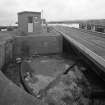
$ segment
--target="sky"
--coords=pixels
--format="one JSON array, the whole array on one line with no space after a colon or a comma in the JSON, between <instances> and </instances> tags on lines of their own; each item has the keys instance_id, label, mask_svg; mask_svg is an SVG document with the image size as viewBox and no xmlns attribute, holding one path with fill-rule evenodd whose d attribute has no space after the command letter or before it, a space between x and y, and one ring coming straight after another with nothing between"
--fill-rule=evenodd
<instances>
[{"instance_id":1,"label":"sky","mask_svg":"<svg viewBox=\"0 0 105 105\"><path fill-rule=\"evenodd\" d=\"M105 0L0 0L0 25L12 25L16 23L17 21L17 13L23 11L32 11L39 12L43 10L43 17L48 21L55 21L70 20L87 19L104 19L105 17Z\"/></svg>"}]
</instances>

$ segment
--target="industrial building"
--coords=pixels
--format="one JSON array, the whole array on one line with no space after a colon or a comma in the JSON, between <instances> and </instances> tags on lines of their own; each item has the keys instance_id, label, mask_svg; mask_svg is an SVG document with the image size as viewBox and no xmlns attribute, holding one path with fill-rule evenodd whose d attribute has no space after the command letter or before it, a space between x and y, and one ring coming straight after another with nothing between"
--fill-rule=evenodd
<instances>
[{"instance_id":1,"label":"industrial building","mask_svg":"<svg viewBox=\"0 0 105 105\"><path fill-rule=\"evenodd\" d=\"M22 11L24 12L19 12L18 15L18 21L19 31L23 33L38 33L42 32L41 21L41 12L36 12Z\"/></svg>"}]
</instances>

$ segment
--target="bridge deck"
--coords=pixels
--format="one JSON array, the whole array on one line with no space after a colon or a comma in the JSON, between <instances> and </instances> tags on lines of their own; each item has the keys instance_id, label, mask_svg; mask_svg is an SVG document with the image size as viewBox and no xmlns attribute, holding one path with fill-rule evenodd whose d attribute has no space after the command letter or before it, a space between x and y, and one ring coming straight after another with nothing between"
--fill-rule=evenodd
<instances>
[{"instance_id":1,"label":"bridge deck","mask_svg":"<svg viewBox=\"0 0 105 105\"><path fill-rule=\"evenodd\" d=\"M56 26L56 30L62 33L62 34L65 38L71 42L78 48L83 52L90 58L92 59L97 63L103 67L103 68L105 68L105 43L105 39L104 35L99 33L100 34L89 32L83 31L81 30L68 27ZM104 73L105 71L105 69L104 69Z\"/></svg>"}]
</instances>

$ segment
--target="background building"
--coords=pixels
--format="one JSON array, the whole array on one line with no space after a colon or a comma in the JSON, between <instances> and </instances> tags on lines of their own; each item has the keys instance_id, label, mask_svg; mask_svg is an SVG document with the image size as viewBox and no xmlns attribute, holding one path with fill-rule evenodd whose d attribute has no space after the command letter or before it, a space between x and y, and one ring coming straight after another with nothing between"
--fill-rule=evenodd
<instances>
[{"instance_id":1,"label":"background building","mask_svg":"<svg viewBox=\"0 0 105 105\"><path fill-rule=\"evenodd\" d=\"M41 19L41 12L33 12L26 11L22 12L19 12L18 15L18 19L19 31L24 33L28 33L26 32L31 33L38 33L42 32Z\"/></svg>"}]
</instances>

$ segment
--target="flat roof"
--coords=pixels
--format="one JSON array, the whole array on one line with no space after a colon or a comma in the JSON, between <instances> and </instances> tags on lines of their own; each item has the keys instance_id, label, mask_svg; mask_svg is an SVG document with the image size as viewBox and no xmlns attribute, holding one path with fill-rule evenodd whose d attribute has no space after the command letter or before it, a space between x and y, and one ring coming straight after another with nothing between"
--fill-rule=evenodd
<instances>
[{"instance_id":1,"label":"flat roof","mask_svg":"<svg viewBox=\"0 0 105 105\"><path fill-rule=\"evenodd\" d=\"M18 12L18 15L28 13L37 14L41 14L41 12L37 12L29 11L21 11L23 12Z\"/></svg>"}]
</instances>

